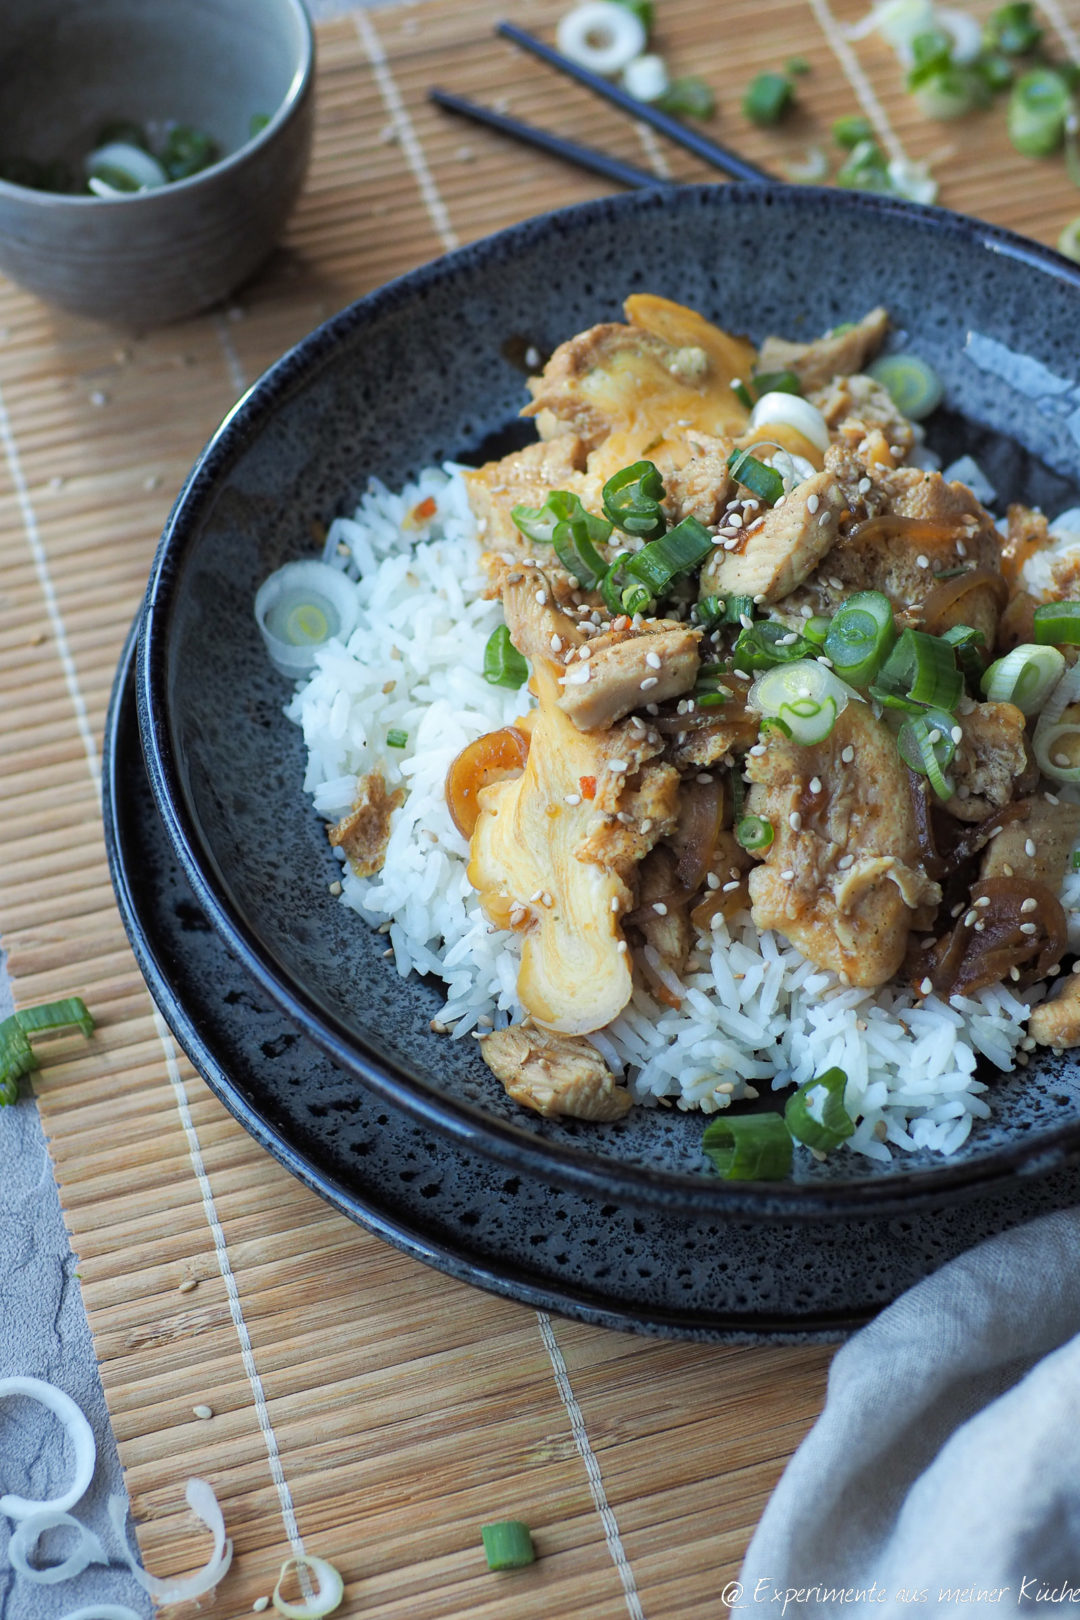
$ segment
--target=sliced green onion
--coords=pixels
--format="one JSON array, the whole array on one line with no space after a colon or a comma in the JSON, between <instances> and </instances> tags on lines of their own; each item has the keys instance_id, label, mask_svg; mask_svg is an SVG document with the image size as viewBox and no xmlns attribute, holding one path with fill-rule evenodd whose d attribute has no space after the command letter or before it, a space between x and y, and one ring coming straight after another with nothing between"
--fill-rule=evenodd
<instances>
[{"instance_id":1,"label":"sliced green onion","mask_svg":"<svg viewBox=\"0 0 1080 1620\"><path fill-rule=\"evenodd\" d=\"M965 625L955 625L943 632L941 639L952 646L957 663L966 679L977 684L981 680L984 664L980 649L985 648L985 634L981 630Z\"/></svg>"},{"instance_id":2,"label":"sliced green onion","mask_svg":"<svg viewBox=\"0 0 1080 1620\"><path fill-rule=\"evenodd\" d=\"M748 119L759 126L766 127L778 124L791 104L793 97L793 87L787 75L775 72L764 72L757 75L748 87L742 102L742 110Z\"/></svg>"},{"instance_id":3,"label":"sliced green onion","mask_svg":"<svg viewBox=\"0 0 1080 1620\"><path fill-rule=\"evenodd\" d=\"M660 504L665 494L662 476L654 464L647 460L641 460L618 471L603 485L602 502L604 513L611 523L626 533L647 540L657 539L665 533L667 524Z\"/></svg>"},{"instance_id":4,"label":"sliced green onion","mask_svg":"<svg viewBox=\"0 0 1080 1620\"><path fill-rule=\"evenodd\" d=\"M356 625L359 609L355 585L345 572L313 558L286 564L268 577L259 588L254 603L255 618L270 660L280 673L296 678L314 667L317 649L333 638L346 642Z\"/></svg>"},{"instance_id":5,"label":"sliced green onion","mask_svg":"<svg viewBox=\"0 0 1080 1620\"><path fill-rule=\"evenodd\" d=\"M388 729L386 740L389 748L402 749L407 746L408 738L408 732L398 729ZM497 684L505 684L501 682Z\"/></svg>"},{"instance_id":6,"label":"sliced green onion","mask_svg":"<svg viewBox=\"0 0 1080 1620\"><path fill-rule=\"evenodd\" d=\"M529 1528L522 1521L509 1520L495 1522L481 1527L481 1535L489 1570L493 1571L524 1567L534 1562L536 1555Z\"/></svg>"},{"instance_id":7,"label":"sliced green onion","mask_svg":"<svg viewBox=\"0 0 1080 1620\"><path fill-rule=\"evenodd\" d=\"M801 56L796 56L788 60L785 64L785 70L789 75L802 76L811 73L811 66L807 59Z\"/></svg>"},{"instance_id":8,"label":"sliced green onion","mask_svg":"<svg viewBox=\"0 0 1080 1620\"><path fill-rule=\"evenodd\" d=\"M618 616L623 611L621 597L623 585L622 577L624 557L620 555L607 568L598 587L605 605L612 616Z\"/></svg>"},{"instance_id":9,"label":"sliced green onion","mask_svg":"<svg viewBox=\"0 0 1080 1620\"><path fill-rule=\"evenodd\" d=\"M772 824L764 818L752 815L740 819L734 829L736 839L742 848L751 852L763 851L769 848L775 839Z\"/></svg>"},{"instance_id":10,"label":"sliced green onion","mask_svg":"<svg viewBox=\"0 0 1080 1620\"><path fill-rule=\"evenodd\" d=\"M543 543L551 543L558 523L582 520L587 526L589 537L594 543L605 543L611 532L611 524L605 519L586 510L576 493L565 491L551 491L542 507L532 508L525 505L515 505L511 510L511 517L518 529L529 539Z\"/></svg>"},{"instance_id":11,"label":"sliced green onion","mask_svg":"<svg viewBox=\"0 0 1080 1620\"><path fill-rule=\"evenodd\" d=\"M945 121L960 117L976 108L987 105L992 98L992 91L978 66L967 66L951 63L934 71L928 71L915 88L915 98L920 109L926 117Z\"/></svg>"},{"instance_id":12,"label":"sliced green onion","mask_svg":"<svg viewBox=\"0 0 1080 1620\"><path fill-rule=\"evenodd\" d=\"M742 595L733 595L727 599L726 604L722 606L722 617L721 622L725 624L742 624L744 620L753 620L755 605L752 596Z\"/></svg>"},{"instance_id":13,"label":"sliced green onion","mask_svg":"<svg viewBox=\"0 0 1080 1620\"><path fill-rule=\"evenodd\" d=\"M823 616L813 616L802 624L802 635L816 647L823 647L831 624L831 619Z\"/></svg>"},{"instance_id":14,"label":"sliced green onion","mask_svg":"<svg viewBox=\"0 0 1080 1620\"><path fill-rule=\"evenodd\" d=\"M694 621L708 630L715 628L722 620L725 612L726 605L724 600L713 593L700 598L692 609Z\"/></svg>"},{"instance_id":15,"label":"sliced green onion","mask_svg":"<svg viewBox=\"0 0 1080 1620\"><path fill-rule=\"evenodd\" d=\"M1059 721L1054 724L1036 727L1032 737L1032 749L1037 763L1044 776L1062 783L1080 783L1080 725L1074 722Z\"/></svg>"},{"instance_id":16,"label":"sliced green onion","mask_svg":"<svg viewBox=\"0 0 1080 1620\"><path fill-rule=\"evenodd\" d=\"M528 664L522 654L513 646L508 627L503 623L493 631L485 647L483 665L483 677L491 684L513 689L519 689L528 678Z\"/></svg>"},{"instance_id":17,"label":"sliced green onion","mask_svg":"<svg viewBox=\"0 0 1080 1620\"><path fill-rule=\"evenodd\" d=\"M645 615L650 611L654 600L646 586L632 582L621 592L621 603L622 611L633 617L639 614Z\"/></svg>"},{"instance_id":18,"label":"sliced green onion","mask_svg":"<svg viewBox=\"0 0 1080 1620\"><path fill-rule=\"evenodd\" d=\"M900 636L878 674L875 690L920 704L931 705L946 711L954 710L963 692L963 679L957 667L953 647L943 639L907 628Z\"/></svg>"},{"instance_id":19,"label":"sliced green onion","mask_svg":"<svg viewBox=\"0 0 1080 1620\"><path fill-rule=\"evenodd\" d=\"M703 1135L702 1149L722 1178L730 1180L779 1180L790 1174L793 1155L791 1134L783 1118L774 1112L728 1117L717 1117L710 1121Z\"/></svg>"},{"instance_id":20,"label":"sliced green onion","mask_svg":"<svg viewBox=\"0 0 1080 1620\"><path fill-rule=\"evenodd\" d=\"M778 621L756 621L750 628L744 628L735 642L732 652L734 666L746 670L765 670L780 664L804 660L814 655L816 650L811 642Z\"/></svg>"},{"instance_id":21,"label":"sliced green onion","mask_svg":"<svg viewBox=\"0 0 1080 1620\"><path fill-rule=\"evenodd\" d=\"M94 1031L94 1021L81 997L71 997L58 1001L18 1010L14 1016L19 1026L26 1035L77 1028L87 1037Z\"/></svg>"},{"instance_id":22,"label":"sliced green onion","mask_svg":"<svg viewBox=\"0 0 1080 1620\"><path fill-rule=\"evenodd\" d=\"M995 50L984 50L973 65L974 71L978 73L989 91L993 94L1008 88L1011 84L1014 76L1014 69L1007 56Z\"/></svg>"},{"instance_id":23,"label":"sliced green onion","mask_svg":"<svg viewBox=\"0 0 1080 1620\"><path fill-rule=\"evenodd\" d=\"M943 801L952 797L954 788L944 774L955 755L957 746L951 734L957 722L954 715L935 709L931 709L922 714L912 716L903 723L897 736L897 748L902 759L912 770L927 777L938 797Z\"/></svg>"},{"instance_id":24,"label":"sliced green onion","mask_svg":"<svg viewBox=\"0 0 1080 1620\"><path fill-rule=\"evenodd\" d=\"M1061 74L1048 68L1037 68L1023 74L1014 86L1009 99L1007 121L1009 137L1017 151L1026 156L1037 157L1049 155L1061 145L1071 105L1069 88Z\"/></svg>"},{"instance_id":25,"label":"sliced green onion","mask_svg":"<svg viewBox=\"0 0 1080 1620\"><path fill-rule=\"evenodd\" d=\"M1057 241L1057 248L1060 253L1074 262L1080 262L1080 215L1068 223L1063 229Z\"/></svg>"},{"instance_id":26,"label":"sliced green onion","mask_svg":"<svg viewBox=\"0 0 1080 1620\"><path fill-rule=\"evenodd\" d=\"M727 464L735 480L772 507L784 493L784 483L780 473L753 457L749 450L734 450L728 457Z\"/></svg>"},{"instance_id":27,"label":"sliced green onion","mask_svg":"<svg viewBox=\"0 0 1080 1620\"><path fill-rule=\"evenodd\" d=\"M734 379L730 385L733 392L747 411L752 411L754 402L751 394L745 382L740 379Z\"/></svg>"},{"instance_id":28,"label":"sliced green onion","mask_svg":"<svg viewBox=\"0 0 1080 1620\"><path fill-rule=\"evenodd\" d=\"M557 523L552 534L552 543L557 557L568 574L587 590L595 588L605 576L608 565L595 549L590 536L590 527L584 517Z\"/></svg>"},{"instance_id":29,"label":"sliced green onion","mask_svg":"<svg viewBox=\"0 0 1080 1620\"><path fill-rule=\"evenodd\" d=\"M85 161L85 171L90 181L98 179L111 189L125 191L139 191L157 189L167 184L168 176L160 163L142 147L123 141L115 141L99 147L89 154Z\"/></svg>"},{"instance_id":30,"label":"sliced green onion","mask_svg":"<svg viewBox=\"0 0 1080 1620\"><path fill-rule=\"evenodd\" d=\"M222 153L218 143L207 133L187 125L174 124L169 129L160 152L160 161L170 180L185 179L201 172L216 162Z\"/></svg>"},{"instance_id":31,"label":"sliced green onion","mask_svg":"<svg viewBox=\"0 0 1080 1620\"><path fill-rule=\"evenodd\" d=\"M38 1066L37 1059L29 1042L16 1017L12 1015L0 1022L0 1106L14 1105L18 1098L18 1081Z\"/></svg>"},{"instance_id":32,"label":"sliced green onion","mask_svg":"<svg viewBox=\"0 0 1080 1620\"><path fill-rule=\"evenodd\" d=\"M808 698L796 699L792 703L782 706L775 717L776 721L794 741L803 746L813 746L825 740L833 730L839 709L835 698L830 695L820 700Z\"/></svg>"},{"instance_id":33,"label":"sliced green onion","mask_svg":"<svg viewBox=\"0 0 1080 1620\"><path fill-rule=\"evenodd\" d=\"M797 374L790 370L781 370L776 372L753 373L751 381L759 400L769 393L786 393L800 397L803 393L802 384Z\"/></svg>"},{"instance_id":34,"label":"sliced green onion","mask_svg":"<svg viewBox=\"0 0 1080 1620\"><path fill-rule=\"evenodd\" d=\"M854 1133L854 1121L846 1109L844 1100L847 1076L842 1068L834 1067L799 1087L787 1100L785 1107L785 1121L793 1138L817 1152L826 1153L838 1147Z\"/></svg>"},{"instance_id":35,"label":"sliced green onion","mask_svg":"<svg viewBox=\"0 0 1080 1620\"><path fill-rule=\"evenodd\" d=\"M1080 601L1062 601L1043 604L1034 610L1034 637L1036 642L1042 645L1080 645Z\"/></svg>"},{"instance_id":36,"label":"sliced green onion","mask_svg":"<svg viewBox=\"0 0 1080 1620\"><path fill-rule=\"evenodd\" d=\"M891 603L883 593L872 591L858 592L845 601L831 622L824 643L824 650L839 676L857 688L866 687L871 683L889 654L897 638Z\"/></svg>"},{"instance_id":37,"label":"sliced green onion","mask_svg":"<svg viewBox=\"0 0 1080 1620\"><path fill-rule=\"evenodd\" d=\"M847 189L864 190L888 194L894 190L889 174L887 160L876 140L868 138L858 141L850 151L849 155L837 173L836 184Z\"/></svg>"},{"instance_id":38,"label":"sliced green onion","mask_svg":"<svg viewBox=\"0 0 1080 1620\"><path fill-rule=\"evenodd\" d=\"M635 15L645 28L647 36L652 29L655 21L655 8L652 0L616 0L616 3L621 4Z\"/></svg>"},{"instance_id":39,"label":"sliced green onion","mask_svg":"<svg viewBox=\"0 0 1080 1620\"><path fill-rule=\"evenodd\" d=\"M944 392L942 383L936 372L922 359L912 354L891 354L880 358L866 368L867 373L885 387L897 408L911 420L920 421L931 413L941 402Z\"/></svg>"},{"instance_id":40,"label":"sliced green onion","mask_svg":"<svg viewBox=\"0 0 1080 1620\"><path fill-rule=\"evenodd\" d=\"M1043 30L1034 20L1032 5L1026 0L1013 0L992 13L984 28L984 44L991 49L999 51L1008 56L1028 54L1034 50L1042 37Z\"/></svg>"},{"instance_id":41,"label":"sliced green onion","mask_svg":"<svg viewBox=\"0 0 1080 1620\"><path fill-rule=\"evenodd\" d=\"M1022 644L987 668L981 679L982 692L991 701L1012 703L1028 717L1038 714L1064 672L1066 660L1055 645ZM1080 604L1071 604L1079 610Z\"/></svg>"},{"instance_id":42,"label":"sliced green onion","mask_svg":"<svg viewBox=\"0 0 1080 1620\"><path fill-rule=\"evenodd\" d=\"M836 718L854 695L851 689L821 662L812 659L778 666L766 672L756 680L747 697L747 705L766 715L781 719L799 743L817 742L828 735Z\"/></svg>"},{"instance_id":43,"label":"sliced green onion","mask_svg":"<svg viewBox=\"0 0 1080 1620\"><path fill-rule=\"evenodd\" d=\"M716 98L712 87L703 79L695 75L684 75L673 78L661 96L657 98L656 104L660 109L677 117L712 118L716 109Z\"/></svg>"},{"instance_id":44,"label":"sliced green onion","mask_svg":"<svg viewBox=\"0 0 1080 1620\"><path fill-rule=\"evenodd\" d=\"M862 142L874 140L874 130L869 120L861 115L845 115L835 120L832 125L832 136L837 145L850 152Z\"/></svg>"},{"instance_id":45,"label":"sliced green onion","mask_svg":"<svg viewBox=\"0 0 1080 1620\"><path fill-rule=\"evenodd\" d=\"M1073 852L1071 859L1071 869L1074 871L1080 871L1080 850L1078 850Z\"/></svg>"},{"instance_id":46,"label":"sliced green onion","mask_svg":"<svg viewBox=\"0 0 1080 1620\"><path fill-rule=\"evenodd\" d=\"M916 34L910 41L911 66L907 76L907 89L914 90L953 66L951 35L942 28L931 27Z\"/></svg>"},{"instance_id":47,"label":"sliced green onion","mask_svg":"<svg viewBox=\"0 0 1080 1620\"><path fill-rule=\"evenodd\" d=\"M692 515L687 515L679 524L626 559L626 572L646 584L655 596L661 595L675 578L698 566L713 550L714 542L712 533Z\"/></svg>"}]
</instances>

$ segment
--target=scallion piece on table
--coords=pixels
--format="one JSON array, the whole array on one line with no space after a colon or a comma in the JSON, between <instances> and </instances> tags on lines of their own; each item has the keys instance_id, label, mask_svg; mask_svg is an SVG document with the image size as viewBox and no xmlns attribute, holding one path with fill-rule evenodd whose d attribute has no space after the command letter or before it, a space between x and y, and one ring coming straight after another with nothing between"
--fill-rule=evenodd
<instances>
[{"instance_id":1,"label":"scallion piece on table","mask_svg":"<svg viewBox=\"0 0 1080 1620\"><path fill-rule=\"evenodd\" d=\"M694 516L688 515L675 527L626 559L626 572L649 587L653 594L658 596L664 592L675 578L699 565L712 551L714 542L711 533Z\"/></svg>"},{"instance_id":2,"label":"scallion piece on table","mask_svg":"<svg viewBox=\"0 0 1080 1620\"><path fill-rule=\"evenodd\" d=\"M790 80L786 75L772 71L759 73L749 85L743 99L742 108L746 117L755 124L766 127L778 124L791 104L793 97L793 88Z\"/></svg>"},{"instance_id":3,"label":"scallion piece on table","mask_svg":"<svg viewBox=\"0 0 1080 1620\"><path fill-rule=\"evenodd\" d=\"M21 1009L0 1022L0 1106L12 1105L17 1101L19 1080L38 1066L38 1059L29 1039L30 1035L77 1028L88 1037L94 1029L93 1019L81 998L74 997L29 1008Z\"/></svg>"},{"instance_id":4,"label":"scallion piece on table","mask_svg":"<svg viewBox=\"0 0 1080 1620\"><path fill-rule=\"evenodd\" d=\"M1028 717L1038 714L1065 671L1066 659L1055 645L1022 644L990 665L983 674L981 682L982 693L992 702L1011 702ZM1076 607L1080 613L1080 604L1069 604Z\"/></svg>"},{"instance_id":5,"label":"scallion piece on table","mask_svg":"<svg viewBox=\"0 0 1080 1620\"><path fill-rule=\"evenodd\" d=\"M662 476L654 464L647 460L641 460L618 471L603 485L602 502L604 513L613 525L626 533L648 541L661 537L666 532L667 524L660 504L665 494Z\"/></svg>"},{"instance_id":6,"label":"scallion piece on table","mask_svg":"<svg viewBox=\"0 0 1080 1620\"><path fill-rule=\"evenodd\" d=\"M556 524L552 536L552 543L557 557L564 568L584 589L591 590L597 587L607 572L608 564L595 549L588 524L583 516Z\"/></svg>"},{"instance_id":7,"label":"scallion piece on table","mask_svg":"<svg viewBox=\"0 0 1080 1620\"><path fill-rule=\"evenodd\" d=\"M483 677L491 684L513 689L520 688L528 678L528 665L526 660L512 644L508 627L504 624L498 626L489 638L484 650Z\"/></svg>"},{"instance_id":8,"label":"scallion piece on table","mask_svg":"<svg viewBox=\"0 0 1080 1620\"><path fill-rule=\"evenodd\" d=\"M874 140L874 130L869 120L863 115L845 115L833 121L832 128L832 135L836 144L845 150L851 151L861 142Z\"/></svg>"},{"instance_id":9,"label":"scallion piece on table","mask_svg":"<svg viewBox=\"0 0 1080 1620\"><path fill-rule=\"evenodd\" d=\"M1057 241L1057 248L1060 253L1074 262L1080 262L1080 215L1068 223L1063 229Z\"/></svg>"},{"instance_id":10,"label":"scallion piece on table","mask_svg":"<svg viewBox=\"0 0 1080 1620\"><path fill-rule=\"evenodd\" d=\"M1013 145L1023 156L1036 157L1050 155L1061 145L1072 104L1069 88L1061 74L1049 68L1036 68L1022 75L1014 86L1009 99L1007 119L1008 133Z\"/></svg>"},{"instance_id":11,"label":"scallion piece on table","mask_svg":"<svg viewBox=\"0 0 1080 1620\"><path fill-rule=\"evenodd\" d=\"M18 1100L18 1081L37 1066L37 1060L25 1033L21 1028L16 1017L12 1015L0 1022L0 1106L12 1105Z\"/></svg>"},{"instance_id":12,"label":"scallion piece on table","mask_svg":"<svg viewBox=\"0 0 1080 1620\"><path fill-rule=\"evenodd\" d=\"M769 848L774 840L774 832L771 823L766 819L751 814L740 819L734 828L736 840L742 848L750 852L760 852Z\"/></svg>"},{"instance_id":13,"label":"scallion piece on table","mask_svg":"<svg viewBox=\"0 0 1080 1620\"><path fill-rule=\"evenodd\" d=\"M937 373L917 355L905 353L882 356L866 368L866 373L885 387L897 408L912 420L919 421L929 415L941 402L943 395L943 385Z\"/></svg>"},{"instance_id":14,"label":"scallion piece on table","mask_svg":"<svg viewBox=\"0 0 1080 1620\"><path fill-rule=\"evenodd\" d=\"M883 593L875 591L858 592L846 600L832 620L824 640L824 651L839 676L857 688L866 687L872 682L891 651L897 638L891 603Z\"/></svg>"},{"instance_id":15,"label":"scallion piece on table","mask_svg":"<svg viewBox=\"0 0 1080 1620\"><path fill-rule=\"evenodd\" d=\"M1080 601L1062 601L1043 604L1034 610L1034 640L1041 645L1080 645Z\"/></svg>"},{"instance_id":16,"label":"scallion piece on table","mask_svg":"<svg viewBox=\"0 0 1080 1620\"><path fill-rule=\"evenodd\" d=\"M847 1077L843 1069L834 1067L801 1086L787 1098L784 1120L793 1138L816 1152L826 1153L838 1147L854 1133L854 1121L845 1106L844 1099Z\"/></svg>"},{"instance_id":17,"label":"scallion piece on table","mask_svg":"<svg viewBox=\"0 0 1080 1620\"><path fill-rule=\"evenodd\" d=\"M907 628L899 638L878 673L873 695L887 694L912 702L948 711L954 710L963 692L963 679L956 665L955 653L951 645L943 639Z\"/></svg>"},{"instance_id":18,"label":"scallion piece on table","mask_svg":"<svg viewBox=\"0 0 1080 1620\"><path fill-rule=\"evenodd\" d=\"M1034 20L1032 5L1026 0L1013 0L992 12L984 28L984 45L993 50L999 51L1008 56L1029 54L1035 49L1042 37L1043 30Z\"/></svg>"},{"instance_id":19,"label":"scallion piece on table","mask_svg":"<svg viewBox=\"0 0 1080 1620\"><path fill-rule=\"evenodd\" d=\"M729 1117L719 1116L710 1121L703 1135L702 1149L722 1178L730 1180L781 1180L790 1173L793 1155L791 1134L783 1118L774 1112Z\"/></svg>"},{"instance_id":20,"label":"scallion piece on table","mask_svg":"<svg viewBox=\"0 0 1080 1620\"><path fill-rule=\"evenodd\" d=\"M511 510L511 518L521 533L535 542L552 543L556 526L562 522L581 520L587 523L591 540L602 543L607 540L612 528L606 520L587 511L576 493L565 491L550 491L542 507L532 508L525 505L515 505Z\"/></svg>"},{"instance_id":21,"label":"scallion piece on table","mask_svg":"<svg viewBox=\"0 0 1080 1620\"><path fill-rule=\"evenodd\" d=\"M396 749L403 749L407 746L408 738L408 732L398 729L390 729L387 733L387 746Z\"/></svg>"},{"instance_id":22,"label":"scallion piece on table","mask_svg":"<svg viewBox=\"0 0 1080 1620\"><path fill-rule=\"evenodd\" d=\"M506 1520L481 1526L481 1536L489 1569L494 1571L525 1567L535 1561L536 1555L529 1528L522 1521Z\"/></svg>"},{"instance_id":23,"label":"scallion piece on table","mask_svg":"<svg viewBox=\"0 0 1080 1620\"><path fill-rule=\"evenodd\" d=\"M94 1021L81 997L71 997L54 1002L18 1010L14 1015L19 1026L26 1035L55 1031L78 1027L87 1038L94 1030Z\"/></svg>"},{"instance_id":24,"label":"scallion piece on table","mask_svg":"<svg viewBox=\"0 0 1080 1620\"><path fill-rule=\"evenodd\" d=\"M732 652L734 666L746 670L765 670L780 664L804 660L814 655L816 649L812 643L779 621L763 620L743 629L735 642Z\"/></svg>"},{"instance_id":25,"label":"scallion piece on table","mask_svg":"<svg viewBox=\"0 0 1080 1620\"><path fill-rule=\"evenodd\" d=\"M749 450L734 450L728 457L727 464L735 480L772 507L784 493L784 484L781 476L776 470L753 456Z\"/></svg>"},{"instance_id":26,"label":"scallion piece on table","mask_svg":"<svg viewBox=\"0 0 1080 1620\"><path fill-rule=\"evenodd\" d=\"M662 110L676 117L712 118L716 108L716 101L713 89L704 79L695 75L682 75L672 79L655 104Z\"/></svg>"},{"instance_id":27,"label":"scallion piece on table","mask_svg":"<svg viewBox=\"0 0 1080 1620\"><path fill-rule=\"evenodd\" d=\"M954 789L945 772L955 756L957 745L951 735L957 723L955 715L931 708L918 715L912 715L903 723L897 737L897 748L902 759L916 773L927 777L938 798L944 801L952 797Z\"/></svg>"}]
</instances>

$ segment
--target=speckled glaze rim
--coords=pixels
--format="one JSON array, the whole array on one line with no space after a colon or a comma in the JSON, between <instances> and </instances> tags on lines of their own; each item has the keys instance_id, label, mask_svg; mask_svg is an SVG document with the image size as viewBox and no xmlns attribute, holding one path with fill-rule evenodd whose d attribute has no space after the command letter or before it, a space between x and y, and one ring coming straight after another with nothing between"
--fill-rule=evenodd
<instances>
[{"instance_id":1,"label":"speckled glaze rim","mask_svg":"<svg viewBox=\"0 0 1080 1620\"><path fill-rule=\"evenodd\" d=\"M86 207L111 210L141 208L145 211L149 203L160 207L163 199L186 194L245 164L256 150L273 141L283 126L295 117L313 91L316 50L314 27L303 0L281 0L298 22L300 33L300 51L288 89L266 125L233 151L192 175L152 190L108 197L41 191L0 178L0 197L48 208Z\"/></svg>"},{"instance_id":2,"label":"speckled glaze rim","mask_svg":"<svg viewBox=\"0 0 1080 1620\"><path fill-rule=\"evenodd\" d=\"M807 187L733 185L680 187L610 197L524 222L409 272L342 310L288 351L235 403L193 467L166 524L149 579L139 644L136 681L139 724L152 792L177 857L208 920L256 981L298 1027L348 1073L430 1127L525 1173L575 1190L684 1214L783 1220L900 1214L991 1188L1017 1175L1041 1175L1080 1155L1080 1120L968 1161L842 1183L731 1183L595 1157L576 1147L540 1141L531 1133L432 1089L425 1094L363 1049L351 1031L317 1005L301 983L283 977L265 948L213 880L214 865L184 791L170 733L166 674L170 611L186 546L199 527L219 483L283 402L331 360L342 340L444 281L467 277L477 263L493 268L527 250L555 229L566 233L614 210L629 217L681 209L737 210L744 201L769 205L774 197L790 209L833 210L850 229L867 216L902 219L930 235L965 239L978 249L1011 258L1074 289L1080 309L1080 268L1048 248L972 218L879 196Z\"/></svg>"}]
</instances>

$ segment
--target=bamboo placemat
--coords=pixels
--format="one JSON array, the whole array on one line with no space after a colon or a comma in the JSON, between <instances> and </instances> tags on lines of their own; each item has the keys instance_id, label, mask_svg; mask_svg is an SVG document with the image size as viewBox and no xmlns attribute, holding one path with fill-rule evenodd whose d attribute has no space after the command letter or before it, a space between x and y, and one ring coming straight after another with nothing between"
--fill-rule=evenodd
<instances>
[{"instance_id":1,"label":"bamboo placemat","mask_svg":"<svg viewBox=\"0 0 1080 1620\"><path fill-rule=\"evenodd\" d=\"M195 1471L215 1483L238 1556L204 1620L234 1620L271 1589L281 1560L300 1542L337 1563L349 1583L341 1615L386 1620L475 1615L501 1620L715 1617L778 1472L820 1408L829 1355L821 1348L718 1348L643 1340L544 1317L427 1271L335 1215L264 1156L204 1089L155 1015L124 938L108 881L99 816L100 743L111 678L170 501L199 448L239 391L289 344L337 307L414 264L520 218L598 194L599 186L556 163L444 119L423 98L436 80L683 179L704 178L702 167L491 38L499 12L542 31L561 9L548 1L431 0L343 18L320 29L320 126L309 186L277 258L231 308L158 333L122 335L54 314L12 287L0 284L0 923L20 1004L82 990L100 1023L92 1042L60 1045L37 1086L147 1564L169 1574L199 1566L206 1549L181 1503L182 1479ZM893 53L873 38L851 46L841 28L864 10L859 0L661 0L660 43L676 70L704 73L721 91L717 135L779 172L845 112L866 112L890 154L933 159L945 203L1052 242L1080 203L1059 162L1029 163L1008 148L1000 109L955 125L927 125L902 90ZM809 61L795 116L775 132L747 127L737 105L748 78L797 54ZM531 1523L543 1558L521 1577L490 1577L478 1549L478 1524L511 1514ZM1043 4L1061 47L1078 59L1078 5Z\"/></svg>"}]
</instances>

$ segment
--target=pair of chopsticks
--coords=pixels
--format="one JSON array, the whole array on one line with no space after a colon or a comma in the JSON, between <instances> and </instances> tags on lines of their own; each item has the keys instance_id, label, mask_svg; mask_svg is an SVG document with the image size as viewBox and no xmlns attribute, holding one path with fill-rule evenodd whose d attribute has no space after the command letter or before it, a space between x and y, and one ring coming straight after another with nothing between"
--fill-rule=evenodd
<instances>
[{"instance_id":1,"label":"pair of chopsticks","mask_svg":"<svg viewBox=\"0 0 1080 1620\"><path fill-rule=\"evenodd\" d=\"M647 124L732 179L759 184L773 183L772 175L652 105L638 100L616 85L578 65L525 30L505 21L496 24L496 32L635 118ZM671 186L672 182L598 150L502 114L435 87L428 92L431 100L444 109L615 182L635 189Z\"/></svg>"}]
</instances>

